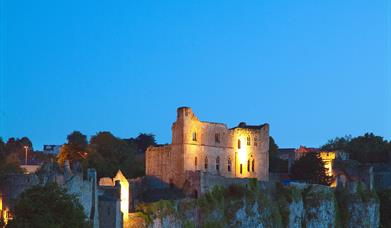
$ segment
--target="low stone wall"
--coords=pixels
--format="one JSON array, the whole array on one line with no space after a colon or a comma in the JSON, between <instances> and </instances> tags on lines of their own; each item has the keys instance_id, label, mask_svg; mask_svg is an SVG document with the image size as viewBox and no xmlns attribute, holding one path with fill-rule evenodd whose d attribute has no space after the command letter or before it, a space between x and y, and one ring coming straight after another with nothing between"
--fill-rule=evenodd
<instances>
[{"instance_id":1,"label":"low stone wall","mask_svg":"<svg viewBox=\"0 0 391 228\"><path fill-rule=\"evenodd\" d=\"M34 174L11 174L4 177L3 183L0 187L0 192L2 193L3 199L3 207L6 208L10 209L12 211L15 205L17 199L22 192L36 185L40 184L40 182L38 176Z\"/></svg>"},{"instance_id":2,"label":"low stone wall","mask_svg":"<svg viewBox=\"0 0 391 228\"><path fill-rule=\"evenodd\" d=\"M13 211L17 199L22 192L36 185L43 185L51 183L55 183L67 189L68 192L76 195L84 209L84 212L87 218L91 220L93 227L99 227L98 202L97 196L96 173L94 169L88 169L88 179L84 180L81 173L75 174L63 175L59 173L53 172L44 173L39 176L36 174L15 174L7 175L4 180L2 186L0 186L0 191L3 197L3 206Z\"/></svg>"},{"instance_id":3,"label":"low stone wall","mask_svg":"<svg viewBox=\"0 0 391 228\"><path fill-rule=\"evenodd\" d=\"M247 185L250 179L252 178L228 178L221 176L217 175L213 175L206 172L200 172L200 189L202 194L210 191L216 186L228 187L228 186L236 184L237 185Z\"/></svg>"}]
</instances>

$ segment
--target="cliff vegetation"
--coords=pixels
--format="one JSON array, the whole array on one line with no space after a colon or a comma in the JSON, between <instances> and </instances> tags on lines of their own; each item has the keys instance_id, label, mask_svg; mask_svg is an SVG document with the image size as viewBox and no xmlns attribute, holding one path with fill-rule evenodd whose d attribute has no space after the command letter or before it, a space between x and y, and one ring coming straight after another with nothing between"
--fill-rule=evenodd
<instances>
[{"instance_id":1,"label":"cliff vegetation","mask_svg":"<svg viewBox=\"0 0 391 228\"><path fill-rule=\"evenodd\" d=\"M133 223L133 227L258 227L379 227L379 200L376 193L368 190L362 185L357 186L356 190L352 191L345 189L337 191L326 186L303 184L292 184L285 186L280 184L264 185L254 180L247 186L233 185L227 188L216 187L210 192L203 195L198 199L187 199L175 201L162 201L146 204L138 204L137 213L132 214Z\"/></svg>"}]
</instances>

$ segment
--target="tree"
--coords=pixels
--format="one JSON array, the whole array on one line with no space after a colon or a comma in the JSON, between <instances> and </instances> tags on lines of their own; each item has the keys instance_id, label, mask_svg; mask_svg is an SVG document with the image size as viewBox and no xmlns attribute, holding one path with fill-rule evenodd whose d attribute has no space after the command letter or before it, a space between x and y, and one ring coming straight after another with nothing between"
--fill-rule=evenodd
<instances>
[{"instance_id":1,"label":"tree","mask_svg":"<svg viewBox=\"0 0 391 228\"><path fill-rule=\"evenodd\" d=\"M19 141L22 147L26 146L30 148L28 149L32 151L35 149L33 149L33 145L31 141L28 137L21 137L23 138L19 139Z\"/></svg>"},{"instance_id":2,"label":"tree","mask_svg":"<svg viewBox=\"0 0 391 228\"><path fill-rule=\"evenodd\" d=\"M291 168L291 178L297 180L303 181L307 183L329 185L331 181L331 177L327 176L326 172L326 168L324 167L324 163L320 157L319 153L312 152L306 154L299 159L295 161Z\"/></svg>"},{"instance_id":3,"label":"tree","mask_svg":"<svg viewBox=\"0 0 391 228\"><path fill-rule=\"evenodd\" d=\"M20 167L20 162L17 154L16 153L12 153L8 154L5 149L6 145L3 141L1 137L0 140L0 185L2 185L3 180L4 176L5 176L12 173L22 173L23 170Z\"/></svg>"},{"instance_id":4,"label":"tree","mask_svg":"<svg viewBox=\"0 0 391 228\"><path fill-rule=\"evenodd\" d=\"M1 160L0 161L0 187L3 183L5 175L6 176L10 174L24 173L22 168L20 168L20 163L18 158L16 154L13 153L13 154L8 155L7 157Z\"/></svg>"},{"instance_id":5,"label":"tree","mask_svg":"<svg viewBox=\"0 0 391 228\"><path fill-rule=\"evenodd\" d=\"M150 146L156 146L157 144L155 139L155 135L151 134L152 133L146 134L148 133L141 133L135 138L124 139L127 143L132 144L134 144L137 148L137 152L140 153L145 153L146 149Z\"/></svg>"},{"instance_id":6,"label":"tree","mask_svg":"<svg viewBox=\"0 0 391 228\"><path fill-rule=\"evenodd\" d=\"M390 147L389 143L380 136L377 136L372 133L367 133L362 136L357 136L359 137L354 138L349 142L347 150L350 154L350 158L358 161L362 163L367 163L388 162L389 160Z\"/></svg>"},{"instance_id":7,"label":"tree","mask_svg":"<svg viewBox=\"0 0 391 228\"><path fill-rule=\"evenodd\" d=\"M391 149L391 142L387 142L387 140L384 140L383 137L374 135L373 133L367 133L362 136L360 136L353 138L351 136L347 136L330 140L326 144L322 146L322 149L327 150L341 150L345 151L349 153L351 159L359 161L361 163L384 163L390 161Z\"/></svg>"},{"instance_id":8,"label":"tree","mask_svg":"<svg viewBox=\"0 0 391 228\"><path fill-rule=\"evenodd\" d=\"M15 154L18 156L19 160L24 161L25 157L25 149L24 147L26 146L30 149L28 150L33 150L33 146L32 143L29 138L25 137L23 137L20 139L12 137L8 139L6 144L4 146L4 152L5 156L7 156L11 154Z\"/></svg>"},{"instance_id":9,"label":"tree","mask_svg":"<svg viewBox=\"0 0 391 228\"><path fill-rule=\"evenodd\" d=\"M22 193L15 206L14 219L9 224L9 228L18 227L56 227L60 228L73 227L77 228L82 227L88 227L88 223L85 221L85 217L82 206L79 202L75 195L68 194L65 189L62 188L55 184L52 184L44 186L35 186Z\"/></svg>"},{"instance_id":10,"label":"tree","mask_svg":"<svg viewBox=\"0 0 391 228\"><path fill-rule=\"evenodd\" d=\"M278 146L275 142L274 138L271 136L269 136L269 155L276 156L277 156L279 146L278 148Z\"/></svg>"},{"instance_id":11,"label":"tree","mask_svg":"<svg viewBox=\"0 0 391 228\"><path fill-rule=\"evenodd\" d=\"M347 135L343 137L337 137L334 139L328 140L328 142L320 148L323 150L329 151L342 150L346 150L348 147L348 145L352 138L351 135Z\"/></svg>"},{"instance_id":12,"label":"tree","mask_svg":"<svg viewBox=\"0 0 391 228\"><path fill-rule=\"evenodd\" d=\"M80 132L78 131L73 131L72 133L67 136L67 143L62 146L60 150L60 152L57 158L58 162L58 163L62 165L66 160L69 160L70 162L79 161L86 157L88 143L87 141L87 137Z\"/></svg>"},{"instance_id":13,"label":"tree","mask_svg":"<svg viewBox=\"0 0 391 228\"><path fill-rule=\"evenodd\" d=\"M2 138L0 136L0 162L4 160L6 156L5 151L5 144Z\"/></svg>"},{"instance_id":14,"label":"tree","mask_svg":"<svg viewBox=\"0 0 391 228\"><path fill-rule=\"evenodd\" d=\"M118 169L121 169L126 177L134 177L138 167L138 165L135 159L136 147L128 143L121 139L116 137L109 132L100 132L91 138L89 148L89 154L84 164L85 168L86 167L96 168L97 172L100 177L104 176L108 176L110 177L114 176Z\"/></svg>"},{"instance_id":15,"label":"tree","mask_svg":"<svg viewBox=\"0 0 391 228\"><path fill-rule=\"evenodd\" d=\"M272 172L288 172L288 161L286 161L278 157L278 146L273 138L274 137L269 136L269 171Z\"/></svg>"}]
</instances>

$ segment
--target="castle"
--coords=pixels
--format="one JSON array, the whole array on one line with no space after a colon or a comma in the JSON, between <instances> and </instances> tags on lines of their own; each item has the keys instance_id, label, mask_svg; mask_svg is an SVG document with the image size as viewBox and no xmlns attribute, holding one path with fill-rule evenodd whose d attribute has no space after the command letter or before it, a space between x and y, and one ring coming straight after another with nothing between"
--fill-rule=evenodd
<instances>
[{"instance_id":1,"label":"castle","mask_svg":"<svg viewBox=\"0 0 391 228\"><path fill-rule=\"evenodd\" d=\"M268 158L269 142L269 125L265 124L257 126L248 125L242 122L236 127L229 129L225 124L200 121L190 107L181 107L177 109L177 117L172 126L172 144L154 147L149 147L146 152L146 175L156 177L162 181L178 188L183 188L187 180L186 173L193 172L200 172L231 179L234 178L255 178L261 181L267 181L269 176L269 162Z\"/></svg>"}]
</instances>

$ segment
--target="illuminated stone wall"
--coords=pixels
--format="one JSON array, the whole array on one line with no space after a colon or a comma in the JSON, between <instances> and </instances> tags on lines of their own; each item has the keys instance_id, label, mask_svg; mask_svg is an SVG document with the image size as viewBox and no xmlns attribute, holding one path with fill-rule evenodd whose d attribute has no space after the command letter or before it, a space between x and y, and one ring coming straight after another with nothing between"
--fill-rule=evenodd
<instances>
[{"instance_id":1,"label":"illuminated stone wall","mask_svg":"<svg viewBox=\"0 0 391 228\"><path fill-rule=\"evenodd\" d=\"M116 175L113 179L113 182L119 181L120 183L121 188L120 191L120 202L121 211L123 214L123 221L126 222L128 218L129 208L129 183L125 177L120 170L119 170Z\"/></svg>"},{"instance_id":2,"label":"illuminated stone wall","mask_svg":"<svg viewBox=\"0 0 391 228\"><path fill-rule=\"evenodd\" d=\"M239 124L236 128L229 129L225 124L200 121L188 107L183 107L177 109L177 118L172 127L172 144L160 147L149 147L146 153L146 174L150 176L155 176L164 181L182 187L185 181L184 171L201 171L225 177L248 178L256 178L259 180L268 180L268 175L269 163L268 159L269 137L269 125L249 126L244 123Z\"/></svg>"},{"instance_id":3,"label":"illuminated stone wall","mask_svg":"<svg viewBox=\"0 0 391 228\"><path fill-rule=\"evenodd\" d=\"M326 171L326 173L328 176L332 176L333 174L333 168L332 170L333 163L336 157L336 152L334 151L321 151L320 154L321 159L323 160Z\"/></svg>"}]
</instances>

